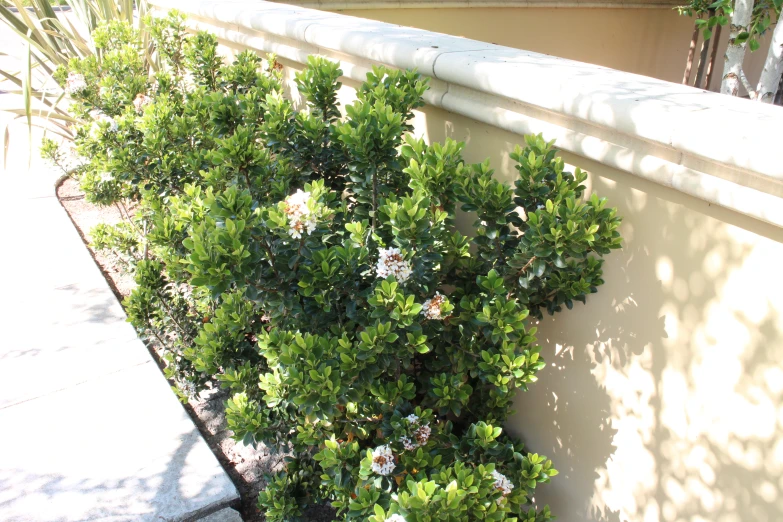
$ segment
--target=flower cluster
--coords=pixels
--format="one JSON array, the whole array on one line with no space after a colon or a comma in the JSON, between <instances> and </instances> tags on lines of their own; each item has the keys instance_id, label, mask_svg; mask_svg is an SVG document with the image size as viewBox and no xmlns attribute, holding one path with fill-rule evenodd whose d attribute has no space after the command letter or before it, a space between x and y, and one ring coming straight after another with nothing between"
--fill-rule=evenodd
<instances>
[{"instance_id":1,"label":"flower cluster","mask_svg":"<svg viewBox=\"0 0 783 522\"><path fill-rule=\"evenodd\" d=\"M316 220L308 205L311 198L310 193L299 190L285 199L285 212L288 217L289 223L289 234L292 238L297 239L301 238L303 233L311 234L316 229Z\"/></svg>"},{"instance_id":2,"label":"flower cluster","mask_svg":"<svg viewBox=\"0 0 783 522\"><path fill-rule=\"evenodd\" d=\"M386 518L384 522L406 522L404 517L398 514L394 514Z\"/></svg>"},{"instance_id":3,"label":"flower cluster","mask_svg":"<svg viewBox=\"0 0 783 522\"><path fill-rule=\"evenodd\" d=\"M135 109L138 113L142 113L144 107L152 103L152 99L148 96L139 92L133 102L133 104Z\"/></svg>"},{"instance_id":4,"label":"flower cluster","mask_svg":"<svg viewBox=\"0 0 783 522\"><path fill-rule=\"evenodd\" d=\"M414 413L405 418L413 430L410 437L404 436L400 439L406 451L412 451L419 447L425 446L427 443L431 434L431 428L427 423L419 425L419 418Z\"/></svg>"},{"instance_id":5,"label":"flower cluster","mask_svg":"<svg viewBox=\"0 0 783 522\"><path fill-rule=\"evenodd\" d=\"M386 249L379 249L379 257L376 270L377 272L377 277L384 279L390 275L394 276L397 281L401 283L406 281L411 275L412 271L410 263L404 259L404 258L399 248L390 248Z\"/></svg>"},{"instance_id":6,"label":"flower cluster","mask_svg":"<svg viewBox=\"0 0 783 522\"><path fill-rule=\"evenodd\" d=\"M85 79L83 75L78 73L70 72L67 78L65 87L65 91L68 95L72 95L77 94L83 91L87 88L87 84Z\"/></svg>"},{"instance_id":7,"label":"flower cluster","mask_svg":"<svg viewBox=\"0 0 783 522\"><path fill-rule=\"evenodd\" d=\"M435 296L425 301L422 308L421 314L425 316L427 319L434 320L442 319L441 311L441 307L447 298L438 292L436 292Z\"/></svg>"},{"instance_id":8,"label":"flower cluster","mask_svg":"<svg viewBox=\"0 0 783 522\"><path fill-rule=\"evenodd\" d=\"M94 138L99 138L102 128L102 123L107 123L106 131L111 132L117 132L118 128L118 123L111 117L100 111L91 111L90 115L94 118L94 120L90 129L90 135Z\"/></svg>"},{"instance_id":9,"label":"flower cluster","mask_svg":"<svg viewBox=\"0 0 783 522\"><path fill-rule=\"evenodd\" d=\"M492 475L495 481L494 484L495 489L500 490L502 494L501 498L497 499L497 503L500 504L504 498L510 494L514 488L514 484L504 475L496 470L493 470Z\"/></svg>"},{"instance_id":10,"label":"flower cluster","mask_svg":"<svg viewBox=\"0 0 783 522\"><path fill-rule=\"evenodd\" d=\"M389 445L383 445L375 448L372 453L372 461L371 468L374 473L381 475L389 475L394 470L395 464L395 458Z\"/></svg>"}]
</instances>

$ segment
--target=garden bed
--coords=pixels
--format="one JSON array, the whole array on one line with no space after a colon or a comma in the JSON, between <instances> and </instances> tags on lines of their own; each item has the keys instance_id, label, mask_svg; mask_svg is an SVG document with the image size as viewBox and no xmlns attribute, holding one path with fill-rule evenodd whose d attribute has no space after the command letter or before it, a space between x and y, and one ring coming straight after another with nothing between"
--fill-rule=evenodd
<instances>
[{"instance_id":1,"label":"garden bed","mask_svg":"<svg viewBox=\"0 0 783 522\"><path fill-rule=\"evenodd\" d=\"M246 520L332 520L332 511L312 504L328 503L348 519L381 522L431 519L544 522L553 519L548 506L535 505L534 489L558 474L549 460L502 431L518 389L525 390L544 366L530 321L582 302L603 283L600 257L621 246L617 213L595 194L584 198L586 172L567 172L552 143L533 135L509 155L520 174L513 187L495 179L489 162L468 166L461 155L465 144L453 141L429 144L408 134L414 109L423 105L428 81L415 72L374 67L343 114L338 95L343 74L339 64L314 56L294 80L307 105L301 110L284 97L284 74L275 58L242 51L231 64L223 64L214 34L188 35L182 16L175 14L149 21L151 35L165 66L151 80L141 39L130 27L114 24L95 30L97 43L112 42L103 61L81 60L57 71L55 78L76 103L71 105L78 120L72 152L49 140L42 143L42 155L62 168L71 161L86 199L103 207L88 207L66 183L62 198L92 217L76 225L93 236L89 244L112 258L96 258L110 279L129 268L136 284L114 282L130 321L158 358L161 368L241 491ZM459 211L476 215L470 237L458 230ZM257 449L235 445L230 436Z\"/></svg>"},{"instance_id":2,"label":"garden bed","mask_svg":"<svg viewBox=\"0 0 783 522\"><path fill-rule=\"evenodd\" d=\"M266 485L264 474L275 472L283 467L285 454L260 444L257 449L232 440L230 431L226 427L225 410L226 392L213 389L201 393L198 398L183 405L211 449L234 483L241 497L240 511L244 522L263 521L264 517L257 507L257 495ZM123 270L119 263L104 252L91 248L89 232L91 228L99 223L116 224L123 220L121 208L111 206L100 206L87 202L77 180L65 179L57 189L57 195L94 259L119 301L131 293L134 286L133 278ZM310 509L307 520L320 521L332 521L334 512L328 507ZM156 343L145 342L161 370L165 364L162 358L162 347Z\"/></svg>"}]
</instances>

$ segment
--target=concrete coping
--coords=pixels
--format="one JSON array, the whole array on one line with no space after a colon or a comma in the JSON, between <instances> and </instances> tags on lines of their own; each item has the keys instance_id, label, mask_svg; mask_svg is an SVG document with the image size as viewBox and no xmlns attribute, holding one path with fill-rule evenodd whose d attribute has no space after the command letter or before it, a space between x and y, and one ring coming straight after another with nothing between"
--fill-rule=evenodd
<instances>
[{"instance_id":1,"label":"concrete coping","mask_svg":"<svg viewBox=\"0 0 783 522\"><path fill-rule=\"evenodd\" d=\"M257 0L151 0L158 9L175 8L195 18L192 27L218 30L220 38L304 64L307 54L339 54L346 76L359 80L369 62L400 68L414 68L435 80L426 98L427 103L518 133L543 132L547 139L556 139L559 148L776 225L783 227L783 148L776 144L778 133L783 126L783 108L757 103L600 66L463 38L297 6Z\"/></svg>"}]
</instances>

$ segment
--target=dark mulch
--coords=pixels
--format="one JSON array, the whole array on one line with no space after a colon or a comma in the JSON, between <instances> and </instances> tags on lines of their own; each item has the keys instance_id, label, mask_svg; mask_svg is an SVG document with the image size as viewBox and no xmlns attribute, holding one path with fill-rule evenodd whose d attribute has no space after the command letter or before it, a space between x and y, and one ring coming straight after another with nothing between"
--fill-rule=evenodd
<instances>
[{"instance_id":1,"label":"dark mulch","mask_svg":"<svg viewBox=\"0 0 783 522\"><path fill-rule=\"evenodd\" d=\"M265 486L264 475L282 469L284 454L263 445L253 448L234 441L226 427L225 410L226 391L210 390L201 394L198 399L189 401L184 407L239 491L241 502L238 508L245 522L263 521L265 516L257 510L256 501L259 493ZM90 246L90 229L100 223L116 224L122 221L121 209L114 207L100 207L86 201L77 181L68 178L57 188L58 197L88 248L93 258L119 300L130 294L135 282L110 255L94 251ZM335 513L328 505L311 508L306 514L305 519L317 522L331 522ZM165 364L161 358L161 347L147 342L149 350L162 370Z\"/></svg>"}]
</instances>

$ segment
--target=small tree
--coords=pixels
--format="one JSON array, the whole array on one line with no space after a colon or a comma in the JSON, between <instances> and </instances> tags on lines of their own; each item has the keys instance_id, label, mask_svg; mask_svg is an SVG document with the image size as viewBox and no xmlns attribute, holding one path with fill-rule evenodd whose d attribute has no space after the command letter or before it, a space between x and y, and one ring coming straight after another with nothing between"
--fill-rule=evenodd
<instances>
[{"instance_id":1,"label":"small tree","mask_svg":"<svg viewBox=\"0 0 783 522\"><path fill-rule=\"evenodd\" d=\"M720 92L727 95L738 96L741 83L751 98L766 103L773 103L783 72L783 30L780 23L776 23L764 67L755 90L742 69L747 46L753 52L760 48L759 39L773 26L773 19L779 21L783 0L733 0L718 0L713 3L702 0L694 0L689 4L678 8L680 14L699 17L695 23L697 30L701 30L706 44L712 38L714 29L730 24L729 40L726 52ZM692 48L688 66L689 71L692 57ZM718 47L717 37L712 46ZM701 61L705 59L706 53L702 53Z\"/></svg>"}]
</instances>

